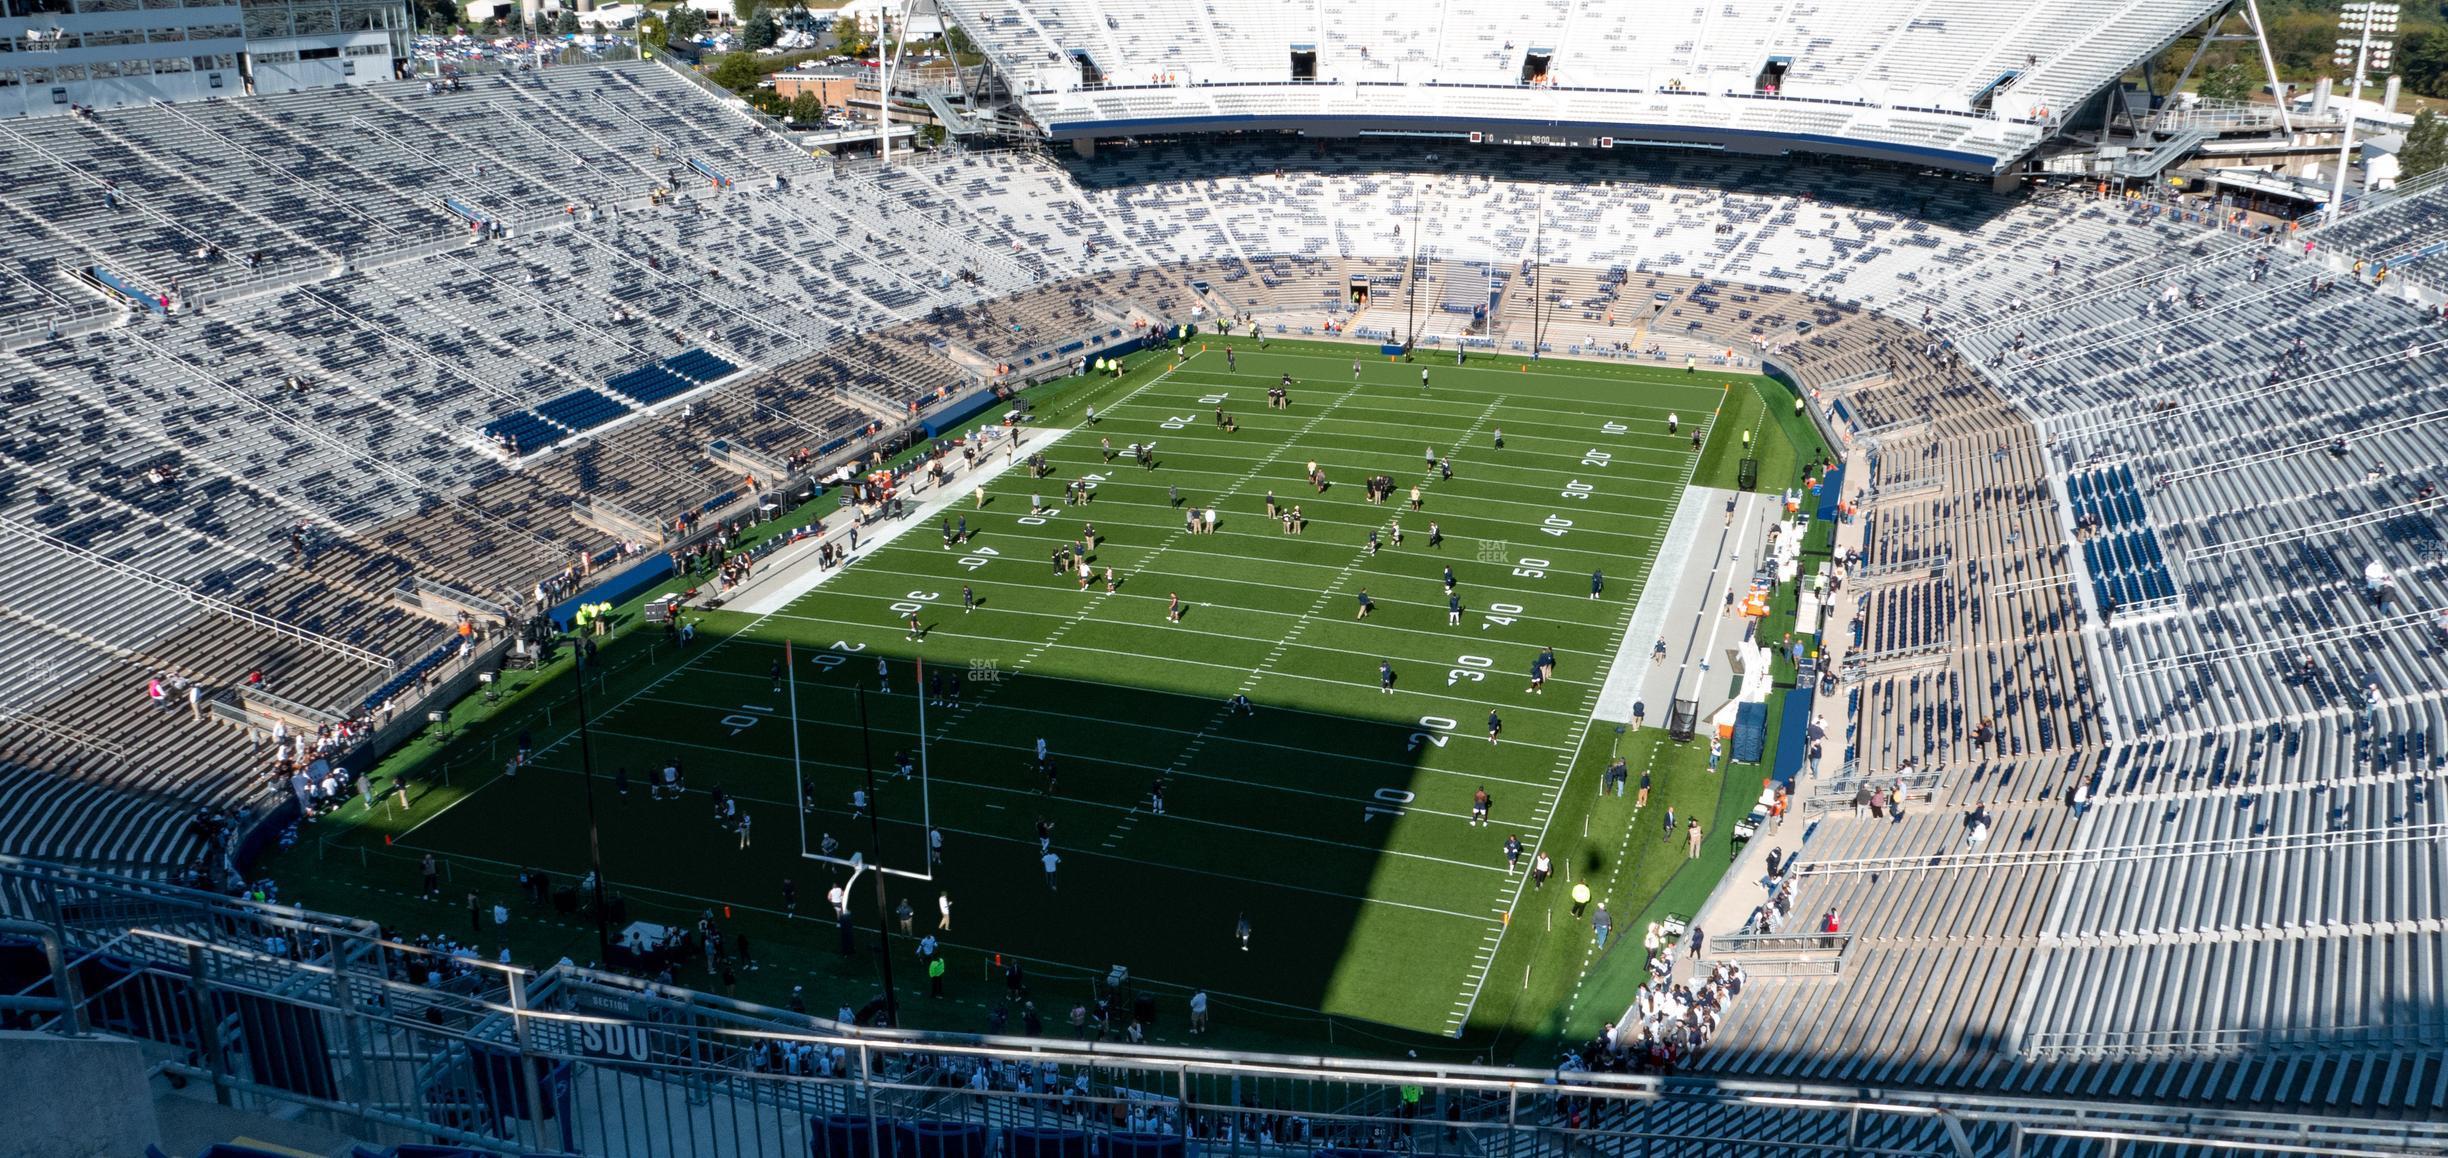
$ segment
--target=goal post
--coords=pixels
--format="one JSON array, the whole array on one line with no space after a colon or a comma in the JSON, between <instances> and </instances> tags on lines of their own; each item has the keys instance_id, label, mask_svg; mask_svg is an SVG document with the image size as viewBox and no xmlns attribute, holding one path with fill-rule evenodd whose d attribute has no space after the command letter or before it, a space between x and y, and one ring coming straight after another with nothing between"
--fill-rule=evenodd
<instances>
[{"instance_id":1,"label":"goal post","mask_svg":"<svg viewBox=\"0 0 2448 1158\"><path fill-rule=\"evenodd\" d=\"M784 640L791 736L791 753L800 858L849 870L854 878L863 871L925 882L933 882L931 789L928 762L924 657L915 660L915 677L911 685L918 707L917 782L920 806L917 869L897 867L887 861L884 848L831 853L810 846L807 832L810 803L805 777L796 688L795 650L792 641ZM869 810L880 807L871 760L865 774ZM860 707L860 726L863 744L868 732L865 708L865 689L856 689ZM877 842L881 844L881 824L877 824Z\"/></svg>"}]
</instances>

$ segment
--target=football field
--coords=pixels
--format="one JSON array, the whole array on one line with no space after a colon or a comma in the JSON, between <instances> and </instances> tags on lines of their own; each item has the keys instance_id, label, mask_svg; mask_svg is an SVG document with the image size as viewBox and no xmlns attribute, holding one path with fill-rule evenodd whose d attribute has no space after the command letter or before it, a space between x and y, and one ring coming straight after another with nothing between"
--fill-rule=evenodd
<instances>
[{"instance_id":1,"label":"football field","mask_svg":"<svg viewBox=\"0 0 2448 1158\"><path fill-rule=\"evenodd\" d=\"M780 916L784 878L798 882L801 918L762 944L832 949L823 895L840 873L799 853L825 844L928 878L886 877L887 910L906 898L932 932L940 894L954 903L946 946L1027 960L1040 976L1101 976L1114 964L1169 990L1205 989L1250 1007L1304 1010L1419 1034L1462 1035L1493 985L1519 991L1527 969L1505 948L1600 862L1582 828L1615 728L1590 716L1676 503L1697 472L1731 474L1733 454L1692 444L1724 410L1757 424L1766 409L1752 379L1655 367L1424 356L1411 364L1315 345L1254 349L1207 338L1185 362L1151 352L1122 380L1067 392L1019 450L1046 456L1045 478L1017 462L973 497L964 472L943 521L966 519L967 541L947 545L932 514L770 614L703 613L697 644L597 688L591 734L606 877L637 905ZM392 859L430 851L472 866L541 866L569 880L588 864L587 829L576 809L581 752L567 715L530 725L541 752L520 776L462 775L417 813L364 826ZM711 818L708 794L719 785L754 818L750 846ZM688 774L684 800L649 800L648 771L677 760ZM1088 586L1052 560L1094 525ZM875 764L880 843L850 803ZM1534 891L1528 869L1540 849L1553 853L1557 879ZM863 929L877 918L870 876L850 898ZM914 956L897 947L905 995L924 987ZM1306 520L1293 532L1266 512L1269 496ZM923 776L895 776L900 753L915 759L924 736ZM1217 511L1213 533L1186 529L1191 508ZM1393 495L1373 504L1363 480L1390 476ZM943 863L927 865L928 824L943 835ZM1540 653L1553 653L1552 678L1531 691ZM1284 374L1293 378L1288 408L1267 405ZM1060 867L1050 880L1041 861L1041 825ZM1067 505L1064 482L1077 480L1093 499ZM1059 781L1051 786L1035 754L1043 741ZM1485 790L1490 816L1474 824L1473 793ZM1506 837L1522 841L1520 868L1507 864ZM786 642L796 663L777 687ZM1151 441L1151 466L1126 451Z\"/></svg>"}]
</instances>

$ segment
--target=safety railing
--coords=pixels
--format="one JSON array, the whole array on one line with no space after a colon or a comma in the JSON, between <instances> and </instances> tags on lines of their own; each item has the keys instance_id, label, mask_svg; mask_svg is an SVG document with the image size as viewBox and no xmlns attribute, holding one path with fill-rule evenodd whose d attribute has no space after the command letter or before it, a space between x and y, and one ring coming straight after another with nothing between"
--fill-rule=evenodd
<instances>
[{"instance_id":1,"label":"safety railing","mask_svg":"<svg viewBox=\"0 0 2448 1158\"><path fill-rule=\"evenodd\" d=\"M2409 1047L2448 1036L2448 1022L2419 1018L2402 1023L2280 1027L2212 1027L2139 1031L2029 1031L2018 1040L2018 1052L2037 1061L2070 1058L2108 1059L2185 1053Z\"/></svg>"},{"instance_id":2,"label":"safety railing","mask_svg":"<svg viewBox=\"0 0 2448 1158\"><path fill-rule=\"evenodd\" d=\"M2301 833L2277 833L2105 847L2080 847L1988 850L1961 844L1956 851L1904 856L1809 861L1805 867L1810 874L1878 874L1970 868L2065 867L2200 858L2206 863L2270 856L2291 851L2380 846L2448 840L2448 821L2419 824L2385 825Z\"/></svg>"},{"instance_id":3,"label":"safety railing","mask_svg":"<svg viewBox=\"0 0 2448 1158\"><path fill-rule=\"evenodd\" d=\"M169 594L205 610L371 666L386 668L393 666L390 658L350 643L317 633L202 593L176 581L152 573L69 542L15 519L0 515L0 529Z\"/></svg>"},{"instance_id":4,"label":"safety railing","mask_svg":"<svg viewBox=\"0 0 2448 1158\"><path fill-rule=\"evenodd\" d=\"M2216 1138L2223 1153L2302 1153L2305 1141L2368 1152L2448 1149L2448 1124L1958 1093L1864 1085L1605 1073L1342 1056L1283 1054L873 1028L569 965L537 971L387 940L376 923L135 880L85 868L0 855L0 928L55 947L52 966L32 969L5 1007L39 1033L107 1032L171 1047L163 1070L209 1086L231 1108L276 1116L320 1110L367 1142L442 1141L502 1153L806 1155L812 1146L888 1152L912 1136L959 1137L984 1151L1011 1130L1085 1151L1126 1133L1165 1153L1260 1156L1332 1148L1433 1150L1451 1154L1662 1153L2005 1154L2040 1132L2081 1131L2161 1144ZM1713 950L1738 954L1747 972L1781 953L1828 953L1775 938Z\"/></svg>"},{"instance_id":5,"label":"safety railing","mask_svg":"<svg viewBox=\"0 0 2448 1158\"><path fill-rule=\"evenodd\" d=\"M1751 977L1832 977L1841 975L1855 935L1843 932L1798 932L1754 933L1740 932L1717 934L1706 941L1706 953L1711 960L1728 959L1736 963Z\"/></svg>"}]
</instances>

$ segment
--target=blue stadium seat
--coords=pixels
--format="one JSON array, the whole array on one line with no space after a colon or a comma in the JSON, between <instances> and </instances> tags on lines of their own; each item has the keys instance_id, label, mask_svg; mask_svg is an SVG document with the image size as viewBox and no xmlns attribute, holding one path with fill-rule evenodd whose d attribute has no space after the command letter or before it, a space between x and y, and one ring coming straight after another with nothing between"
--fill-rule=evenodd
<instances>
[{"instance_id":1,"label":"blue stadium seat","mask_svg":"<svg viewBox=\"0 0 2448 1158\"><path fill-rule=\"evenodd\" d=\"M573 431L582 431L602 425L629 413L630 409L611 396L590 388L578 390L555 398L537 407L535 412L544 418Z\"/></svg>"},{"instance_id":2,"label":"blue stadium seat","mask_svg":"<svg viewBox=\"0 0 2448 1158\"><path fill-rule=\"evenodd\" d=\"M1185 1139L1179 1135L1150 1133L1116 1132L1106 1136L1106 1151L1109 1158L1182 1158L1185 1153Z\"/></svg>"},{"instance_id":3,"label":"blue stadium seat","mask_svg":"<svg viewBox=\"0 0 2448 1158\"><path fill-rule=\"evenodd\" d=\"M1016 1126L1006 1132L1006 1152L1009 1158L1088 1158L1089 1136L1085 1131L1042 1127Z\"/></svg>"},{"instance_id":4,"label":"blue stadium seat","mask_svg":"<svg viewBox=\"0 0 2448 1158\"><path fill-rule=\"evenodd\" d=\"M892 1125L892 1142L896 1158L988 1158L993 1149L988 1131L981 1122L899 1121Z\"/></svg>"},{"instance_id":5,"label":"blue stadium seat","mask_svg":"<svg viewBox=\"0 0 2448 1158\"><path fill-rule=\"evenodd\" d=\"M865 1115L836 1114L811 1117L808 1124L810 1158L874 1158L878 1133L886 1141L888 1150L895 1121L876 1121Z\"/></svg>"},{"instance_id":6,"label":"blue stadium seat","mask_svg":"<svg viewBox=\"0 0 2448 1158\"><path fill-rule=\"evenodd\" d=\"M736 371L738 366L702 348L693 348L666 360L661 364L663 368L693 383L701 384L719 379Z\"/></svg>"},{"instance_id":7,"label":"blue stadium seat","mask_svg":"<svg viewBox=\"0 0 2448 1158\"><path fill-rule=\"evenodd\" d=\"M648 406L686 392L698 384L669 369L664 363L626 372L607 381L607 387L633 400L641 406Z\"/></svg>"},{"instance_id":8,"label":"blue stadium seat","mask_svg":"<svg viewBox=\"0 0 2448 1158\"><path fill-rule=\"evenodd\" d=\"M541 449L562 440L567 434L530 411L518 411L495 419L481 428L483 434L496 439L507 437L514 439L518 449L523 453Z\"/></svg>"}]
</instances>

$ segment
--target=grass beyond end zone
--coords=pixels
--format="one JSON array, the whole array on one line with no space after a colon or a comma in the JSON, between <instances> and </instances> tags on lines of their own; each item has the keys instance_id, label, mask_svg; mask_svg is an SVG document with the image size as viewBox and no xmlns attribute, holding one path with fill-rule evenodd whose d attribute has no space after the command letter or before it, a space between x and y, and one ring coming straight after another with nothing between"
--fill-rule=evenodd
<instances>
[{"instance_id":1,"label":"grass beyond end zone","mask_svg":"<svg viewBox=\"0 0 2448 1158\"><path fill-rule=\"evenodd\" d=\"M883 865L922 869L922 813L947 835L947 858L934 883L887 879L887 907L907 897L929 931L938 889L954 897L950 993L931 1001L909 938L891 942L908 1023L979 1031L1002 986L988 981L997 954L1026 960L1049 1029L1117 963L1161 998L1157 1039L1183 1042L1180 997L1204 987L1218 1008L1216 1044L1547 1060L1593 950L1568 895L1578 879L1615 898L1619 948L1659 890L1725 864L1724 824L1696 862L1657 831L1663 807L1712 819L1731 793L1698 752L1634 732L1621 748L1658 778L1647 813L1595 793L1617 735L1589 714L1675 504L1693 471L1731 483L1741 427L1760 430L1764 488L1799 462L1767 400L1791 397L1769 381L1638 365L1427 356L1409 365L1339 344L1233 341L1207 338L1187 363L1142 354L1120 380L1047 395L1037 421L1071 426L1094 404L1100 423L1048 445L1052 476L1003 475L982 510L963 497L972 542L947 551L931 519L772 616L702 613L695 648L677 655L653 628L610 644L589 691L603 859L633 918L685 922L710 907L751 936L761 969L741 976L740 995L777 1004L800 984L815 1012L864 1003L878 988L872 955L841 956L822 901L832 870L802 859L788 701L768 675L786 639L794 645L807 844L827 834ZM526 908L509 881L524 866L573 882L589 862L584 785L565 662L505 681L501 703L461 705L452 743L414 742L377 774L421 777L411 809L351 807L268 864L290 901L372 916L405 931L465 932L464 894L511 901L517 915L505 935L485 921L475 940L532 961L595 956L590 917ZM862 691L877 766L927 732L929 779L882 783L882 845L846 809L864 763L858 715ZM1096 524L1092 590L1052 573L1048 551ZM705 792L720 783L755 816L753 847L714 825ZM1502 859L1508 832L1555 858L1556 878L1537 890ZM911 659L965 680L960 707L922 707ZM688 800L650 802L645 773L676 757L689 769ZM451 873L444 903L418 900L415 859L431 850ZM1169 490L1222 512L1217 534L1187 534ZM1102 458L1098 440L1157 443L1157 470ZM538 760L515 778L499 767L521 729L537 736ZM1053 823L1059 888L1049 888L1037 859L1037 821ZM1031 758L1041 736L1057 757L1061 790L1049 796ZM1267 491L1308 517L1298 536L1264 517ZM1530 661L1546 646L1560 662L1543 695L1528 694ZM870 877L852 900L866 950L878 915ZM1060 507L1061 481L1097 475L1093 505ZM1395 502L1368 504L1360 480L1375 473L1396 479ZM1452 567L1466 611L1449 626L1441 569ZM1470 824L1471 791L1484 785L1495 799L1489 826ZM1295 379L1289 411L1268 409L1265 394L1287 372ZM779 913L783 877L798 880L801 918ZM900 608L917 605L928 633L905 641ZM1220 710L1235 691L1258 705L1250 720ZM1700 455L1688 433L1723 407ZM1330 477L1323 495L1302 479L1311 459ZM1255 931L1246 953L1231 935L1242 912ZM1152 814L1148 788L1162 776L1167 813ZM1379 692L1379 662L1395 666L1396 691ZM1489 709L1503 716L1502 743L1487 743ZM1429 467L1427 449L1451 460L1450 481ZM1218 406L1238 418L1237 434L1215 427ZM1377 610L1354 618L1363 587Z\"/></svg>"}]
</instances>

